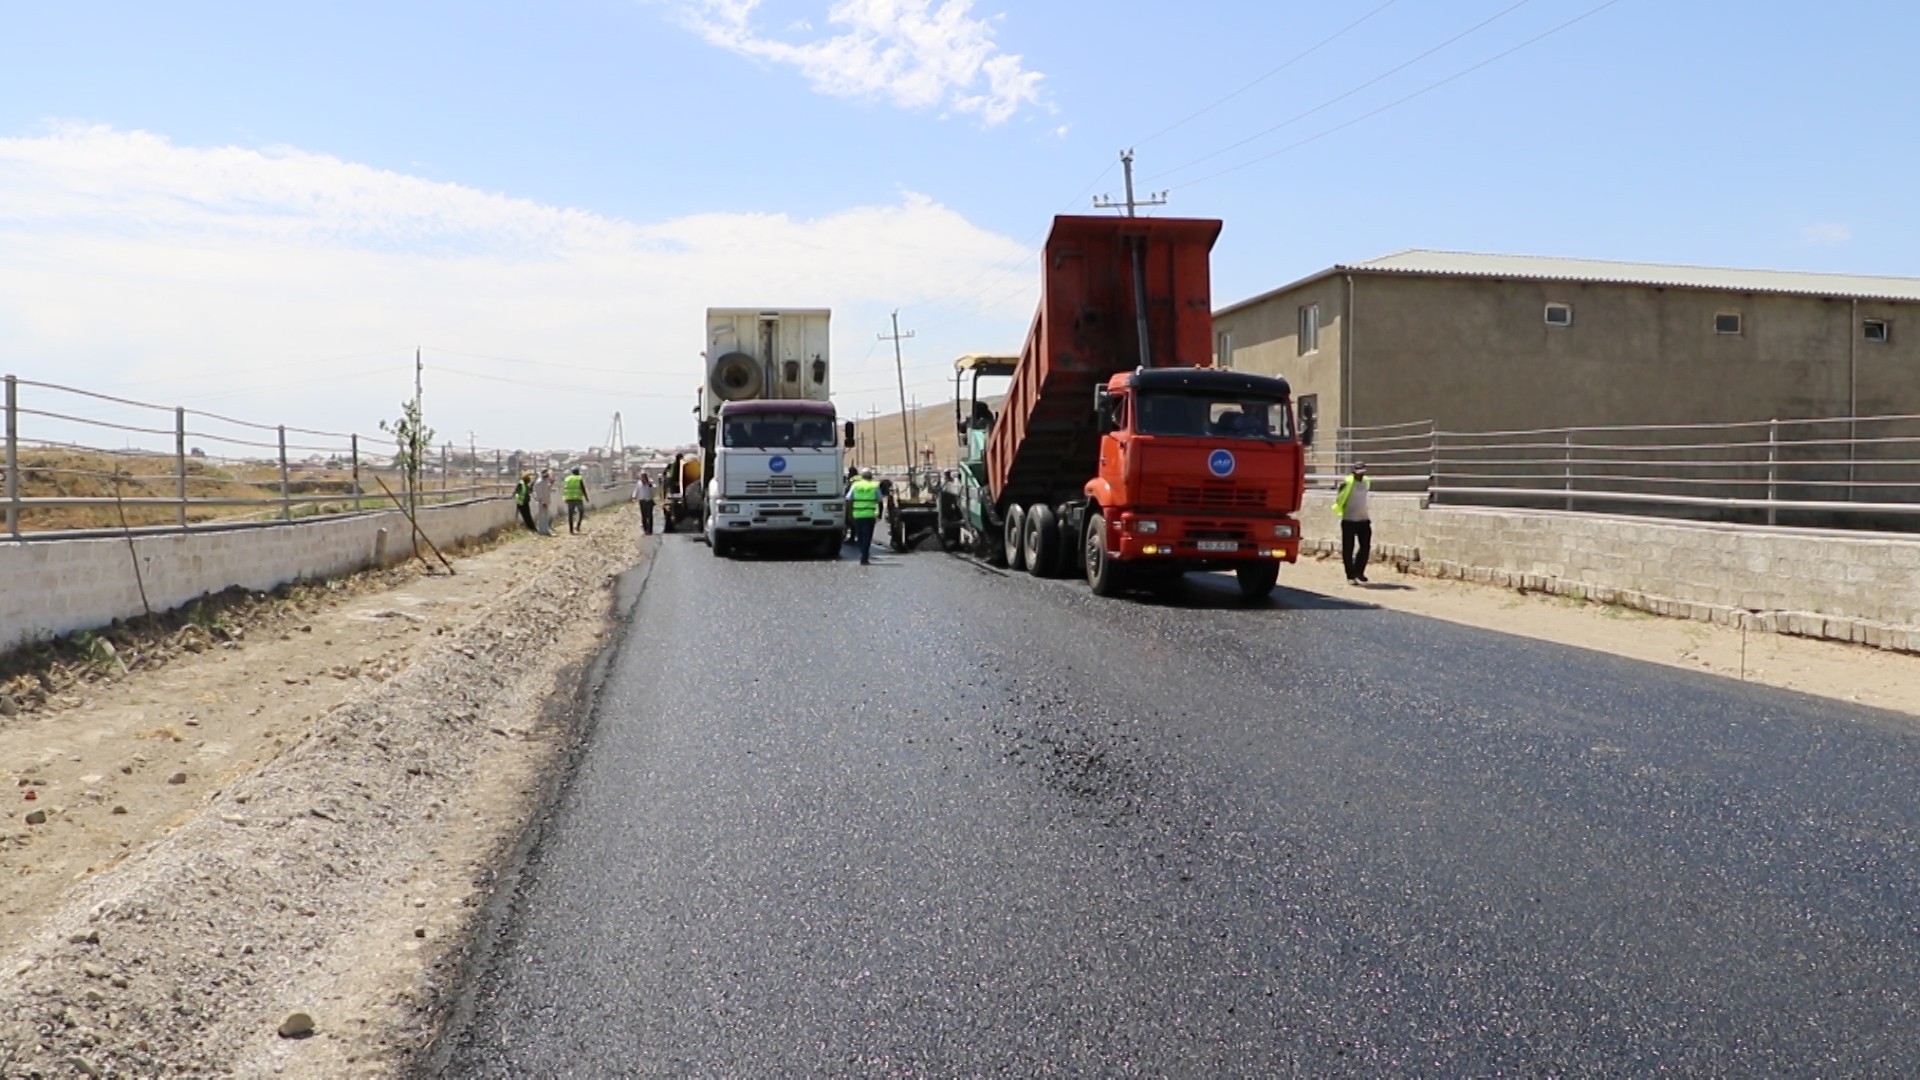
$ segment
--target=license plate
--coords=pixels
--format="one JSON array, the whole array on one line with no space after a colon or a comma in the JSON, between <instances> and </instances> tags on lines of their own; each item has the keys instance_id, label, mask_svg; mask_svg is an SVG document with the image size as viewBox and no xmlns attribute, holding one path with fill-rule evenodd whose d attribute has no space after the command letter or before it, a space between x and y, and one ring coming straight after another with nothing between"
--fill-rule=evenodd
<instances>
[{"instance_id":1,"label":"license plate","mask_svg":"<svg viewBox=\"0 0 1920 1080\"><path fill-rule=\"evenodd\" d=\"M1218 540L1202 540L1196 542L1197 550L1211 552L1227 552L1236 551L1240 545L1236 541Z\"/></svg>"}]
</instances>

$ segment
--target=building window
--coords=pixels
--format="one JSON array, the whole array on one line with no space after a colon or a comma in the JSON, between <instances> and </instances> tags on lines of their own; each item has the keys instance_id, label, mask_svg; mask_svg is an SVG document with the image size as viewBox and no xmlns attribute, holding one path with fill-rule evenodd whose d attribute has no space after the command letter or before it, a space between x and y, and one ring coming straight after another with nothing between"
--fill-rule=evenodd
<instances>
[{"instance_id":1,"label":"building window","mask_svg":"<svg viewBox=\"0 0 1920 1080\"><path fill-rule=\"evenodd\" d=\"M1714 318L1714 327L1716 334L1725 335L1740 335L1742 331L1742 317L1738 311L1723 311L1716 314Z\"/></svg>"},{"instance_id":2,"label":"building window","mask_svg":"<svg viewBox=\"0 0 1920 1080\"><path fill-rule=\"evenodd\" d=\"M1547 326L1566 327L1573 325L1573 308L1571 304L1560 302L1546 303L1544 316Z\"/></svg>"},{"instance_id":3,"label":"building window","mask_svg":"<svg viewBox=\"0 0 1920 1080\"><path fill-rule=\"evenodd\" d=\"M1306 355L1317 351L1319 347L1320 315L1319 304L1302 305L1299 310L1298 347L1298 355Z\"/></svg>"},{"instance_id":4,"label":"building window","mask_svg":"<svg viewBox=\"0 0 1920 1080\"><path fill-rule=\"evenodd\" d=\"M1863 321L1863 335L1866 341L1876 343L1890 343L1891 328L1890 321L1882 319L1868 319Z\"/></svg>"},{"instance_id":5,"label":"building window","mask_svg":"<svg viewBox=\"0 0 1920 1080\"><path fill-rule=\"evenodd\" d=\"M1217 335L1216 358L1216 366L1223 368L1231 368L1233 361L1233 340L1230 332L1222 332Z\"/></svg>"}]
</instances>

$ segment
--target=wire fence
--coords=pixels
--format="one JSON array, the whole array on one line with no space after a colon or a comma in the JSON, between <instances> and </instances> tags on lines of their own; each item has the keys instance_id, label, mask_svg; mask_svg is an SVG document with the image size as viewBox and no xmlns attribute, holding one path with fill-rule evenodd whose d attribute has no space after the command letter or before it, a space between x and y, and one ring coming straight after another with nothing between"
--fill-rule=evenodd
<instances>
[{"instance_id":1,"label":"wire fence","mask_svg":"<svg viewBox=\"0 0 1920 1080\"><path fill-rule=\"evenodd\" d=\"M1428 421L1336 431L1331 472L1315 470L1313 481L1331 484L1362 460L1377 490L1424 493L1433 504L1595 511L1726 523L1900 531L1920 531L1920 416L1903 415L1700 424L1560 428L1448 433Z\"/></svg>"},{"instance_id":2,"label":"wire fence","mask_svg":"<svg viewBox=\"0 0 1920 1080\"><path fill-rule=\"evenodd\" d=\"M408 482L394 434L366 435L260 423L182 407L165 406L5 375L5 529L13 539L115 530L191 529L298 520L316 515L364 511L406 505ZM524 451L441 444L423 454L415 503L432 504L509 495L522 471L561 462L534 459Z\"/></svg>"}]
</instances>

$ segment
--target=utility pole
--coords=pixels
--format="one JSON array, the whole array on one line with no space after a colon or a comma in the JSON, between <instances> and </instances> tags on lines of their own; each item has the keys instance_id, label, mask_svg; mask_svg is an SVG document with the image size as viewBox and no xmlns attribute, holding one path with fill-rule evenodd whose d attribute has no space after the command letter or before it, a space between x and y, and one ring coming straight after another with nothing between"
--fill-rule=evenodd
<instances>
[{"instance_id":1,"label":"utility pole","mask_svg":"<svg viewBox=\"0 0 1920 1080\"><path fill-rule=\"evenodd\" d=\"M418 516L418 497L415 490L420 482L422 445L421 428L423 422L422 401L423 368L421 347L416 346L416 392L414 402L414 431L408 435L408 452L411 465L408 477L408 494L409 514Z\"/></svg>"},{"instance_id":2,"label":"utility pole","mask_svg":"<svg viewBox=\"0 0 1920 1080\"><path fill-rule=\"evenodd\" d=\"M1129 148L1121 153L1125 183L1125 203L1116 203L1107 195L1096 196L1093 201L1093 207L1103 209L1125 209L1125 216L1132 217L1136 216L1136 208L1166 205L1168 192L1164 190L1150 195L1142 199L1136 199L1133 184L1133 150Z\"/></svg>"},{"instance_id":3,"label":"utility pole","mask_svg":"<svg viewBox=\"0 0 1920 1080\"><path fill-rule=\"evenodd\" d=\"M907 461L910 495L918 496L918 485L913 466L913 450L904 384L903 365L900 342L904 339L914 337L914 332L910 330L902 335L898 325L898 309L892 312L893 333L889 335L877 335L878 340L892 340L896 357L896 373L898 382L900 411L903 440L903 450Z\"/></svg>"},{"instance_id":4,"label":"utility pole","mask_svg":"<svg viewBox=\"0 0 1920 1080\"><path fill-rule=\"evenodd\" d=\"M1145 293L1143 257L1144 237L1130 237L1129 242L1134 282L1134 294L1140 367L1147 368L1152 366ZM1129 148L1121 153L1125 182L1125 215L1130 218L1136 216L1136 207L1165 205L1168 192L1163 190L1142 200L1135 199L1133 184L1133 150ZM1105 195L1094 198L1095 208L1122 208Z\"/></svg>"}]
</instances>

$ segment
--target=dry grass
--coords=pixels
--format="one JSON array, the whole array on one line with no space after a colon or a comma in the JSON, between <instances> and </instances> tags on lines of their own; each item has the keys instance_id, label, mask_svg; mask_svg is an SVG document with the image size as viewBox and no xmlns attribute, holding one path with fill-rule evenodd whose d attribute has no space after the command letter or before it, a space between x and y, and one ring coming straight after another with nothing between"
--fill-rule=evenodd
<instances>
[{"instance_id":1,"label":"dry grass","mask_svg":"<svg viewBox=\"0 0 1920 1080\"><path fill-rule=\"evenodd\" d=\"M22 448L19 455L21 497L122 498L175 498L179 490L174 458L163 455L78 450ZM175 505L120 505L22 508L20 522L22 532L99 529L178 524L179 512ZM189 498L278 499L281 480L277 464L213 463L204 459L187 459L187 493ZM289 490L292 495L339 495L343 501L295 508L295 516L353 510L351 470L299 466L290 475ZM193 523L271 518L279 513L278 507L188 506L187 521ZM370 470L363 468L363 508L384 500ZM388 476L388 484L398 490L397 480Z\"/></svg>"}]
</instances>

